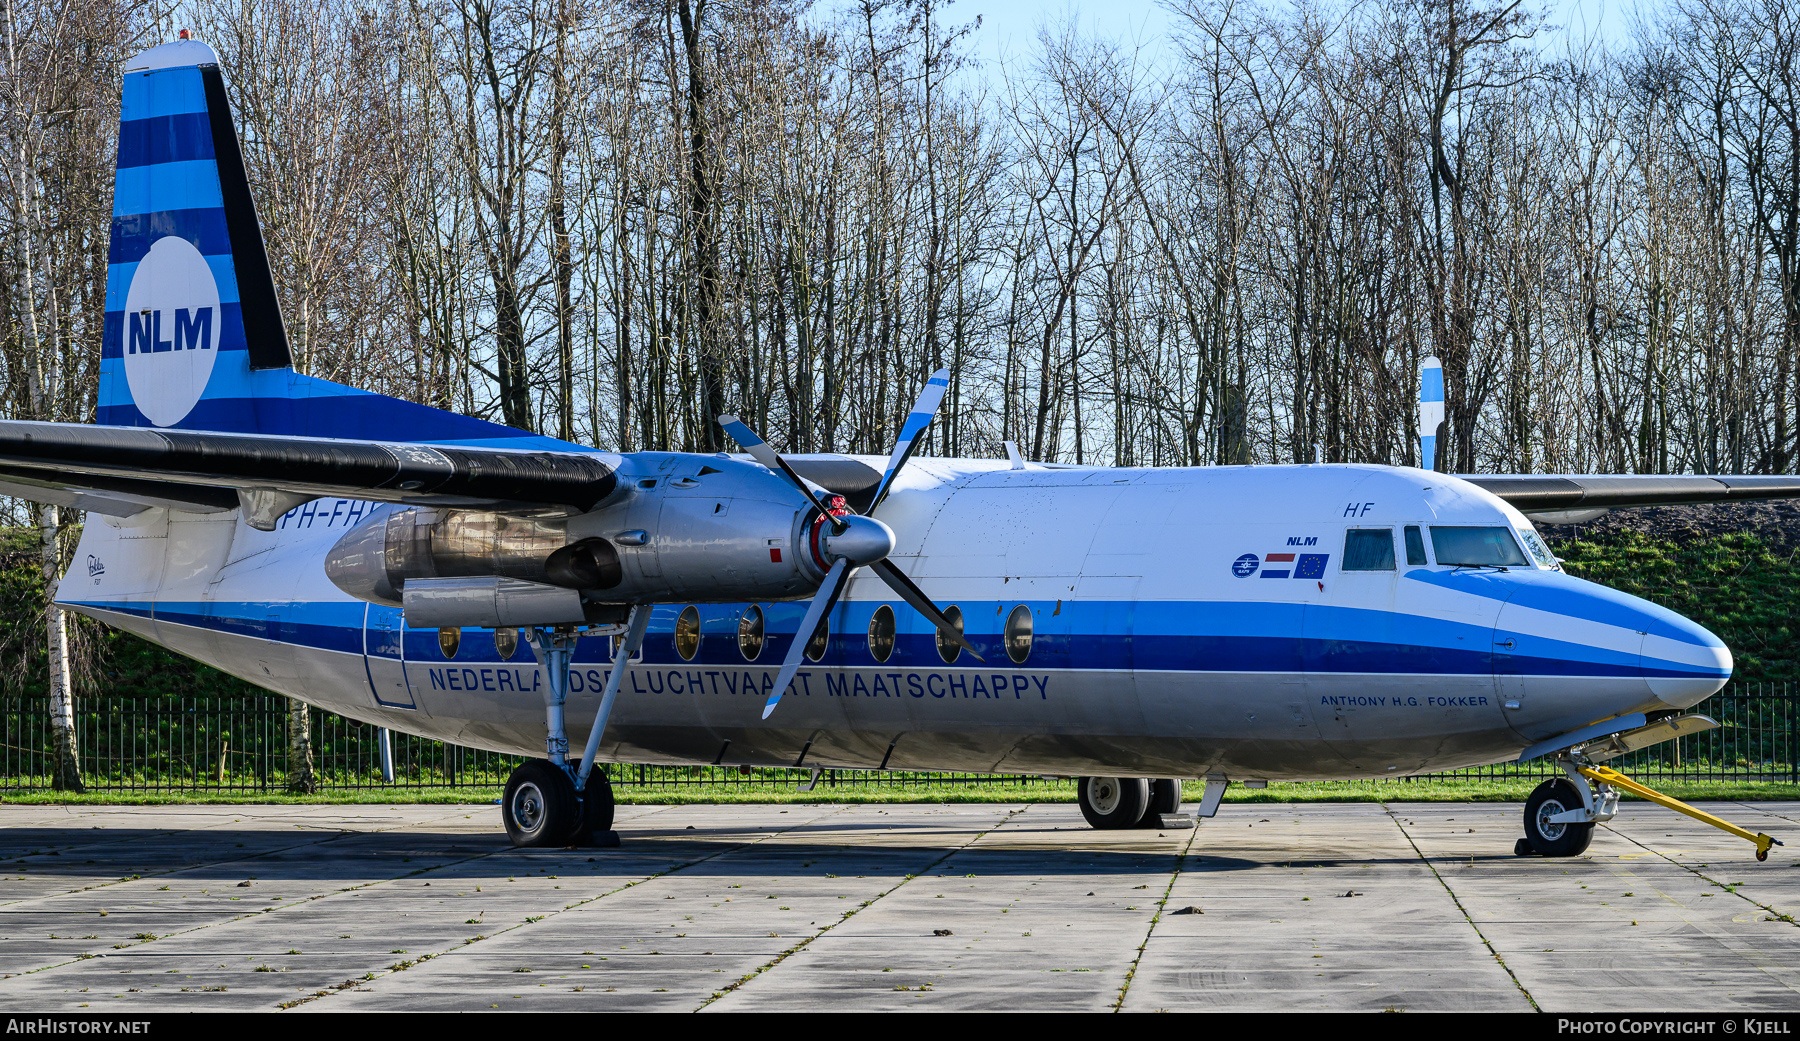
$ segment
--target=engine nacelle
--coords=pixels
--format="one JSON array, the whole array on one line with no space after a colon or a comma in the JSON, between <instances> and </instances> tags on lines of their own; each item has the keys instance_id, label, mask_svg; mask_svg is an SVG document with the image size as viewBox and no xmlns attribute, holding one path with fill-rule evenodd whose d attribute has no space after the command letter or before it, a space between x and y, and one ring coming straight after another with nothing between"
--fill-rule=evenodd
<instances>
[{"instance_id":1,"label":"engine nacelle","mask_svg":"<svg viewBox=\"0 0 1800 1041\"><path fill-rule=\"evenodd\" d=\"M724 458L662 453L640 453L626 457L629 492L601 510L567 517L441 507L384 507L344 536L325 558L332 583L358 599L404 608L413 625L531 625L609 619L615 614L604 606L635 603L780 601L811 595L835 556L876 559L892 548L892 532L878 521L859 517L839 536L779 477L757 465Z\"/></svg>"}]
</instances>

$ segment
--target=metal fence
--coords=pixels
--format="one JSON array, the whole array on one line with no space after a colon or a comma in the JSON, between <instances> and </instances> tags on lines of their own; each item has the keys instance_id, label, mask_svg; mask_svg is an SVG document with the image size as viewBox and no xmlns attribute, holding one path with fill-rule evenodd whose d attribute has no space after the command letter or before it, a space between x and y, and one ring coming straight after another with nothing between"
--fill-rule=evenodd
<instances>
[{"instance_id":1,"label":"metal fence","mask_svg":"<svg viewBox=\"0 0 1800 1041\"><path fill-rule=\"evenodd\" d=\"M79 699L76 714L77 745L84 783L99 791L282 791L290 778L287 699L264 695L238 699L99 697ZM1800 783L1800 693L1788 684L1735 683L1697 708L1723 724L1720 729L1657 745L1607 763L1628 774L1653 780L1761 780ZM394 733L390 737L392 781L383 772L382 732L376 727L315 710L311 715L314 775L321 790L499 788L521 758ZM0 792L51 788L52 760L48 704L37 699L0 701ZM658 788L719 786L789 788L815 779L810 769L614 765L609 769L615 785ZM815 780L825 788L851 784L889 789L992 783L1059 786L1053 779L958 773L920 773L827 770ZM1550 762L1537 761L1394 779L1394 783L1449 778L1501 780L1542 778L1555 772Z\"/></svg>"}]
</instances>

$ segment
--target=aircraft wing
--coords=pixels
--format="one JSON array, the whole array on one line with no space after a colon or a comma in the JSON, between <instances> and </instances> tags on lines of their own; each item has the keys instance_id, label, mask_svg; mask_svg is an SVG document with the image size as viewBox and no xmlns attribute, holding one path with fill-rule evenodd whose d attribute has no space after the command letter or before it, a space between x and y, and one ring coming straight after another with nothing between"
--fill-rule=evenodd
<instances>
[{"instance_id":1,"label":"aircraft wing","mask_svg":"<svg viewBox=\"0 0 1800 1041\"><path fill-rule=\"evenodd\" d=\"M345 440L308 437L0 420L0 493L126 517L156 505L209 513L241 506L253 526L272 525L282 513L310 499L331 496L392 503L488 506L503 509L558 509L577 513L591 508L615 491L617 458L606 454Z\"/></svg>"},{"instance_id":2,"label":"aircraft wing","mask_svg":"<svg viewBox=\"0 0 1800 1041\"><path fill-rule=\"evenodd\" d=\"M1694 475L1468 475L1461 478L1497 495L1521 512L1554 522L1585 519L1615 508L1793 498L1800 498L1800 476Z\"/></svg>"}]
</instances>

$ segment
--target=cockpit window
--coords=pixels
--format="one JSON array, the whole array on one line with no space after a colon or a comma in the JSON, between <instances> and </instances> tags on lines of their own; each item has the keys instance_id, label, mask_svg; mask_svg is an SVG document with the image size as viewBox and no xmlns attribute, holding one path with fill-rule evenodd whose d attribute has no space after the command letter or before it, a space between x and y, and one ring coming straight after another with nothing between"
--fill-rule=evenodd
<instances>
[{"instance_id":1,"label":"cockpit window","mask_svg":"<svg viewBox=\"0 0 1800 1041\"><path fill-rule=\"evenodd\" d=\"M1547 569L1556 570L1559 566L1557 560L1537 532L1529 528L1518 529L1519 537L1527 550L1540 566Z\"/></svg>"},{"instance_id":2,"label":"cockpit window","mask_svg":"<svg viewBox=\"0 0 1800 1041\"><path fill-rule=\"evenodd\" d=\"M1374 529L1352 529L1347 532L1342 571L1395 571L1394 541L1391 527Z\"/></svg>"},{"instance_id":3,"label":"cockpit window","mask_svg":"<svg viewBox=\"0 0 1800 1041\"><path fill-rule=\"evenodd\" d=\"M1431 529L1433 551L1438 564L1445 566L1529 566L1529 562L1515 540L1510 529L1502 526L1483 527L1469 526L1434 526Z\"/></svg>"},{"instance_id":4,"label":"cockpit window","mask_svg":"<svg viewBox=\"0 0 1800 1041\"><path fill-rule=\"evenodd\" d=\"M1406 545L1408 566L1424 565L1428 563L1420 527L1415 525L1410 525L1404 527L1404 534Z\"/></svg>"}]
</instances>

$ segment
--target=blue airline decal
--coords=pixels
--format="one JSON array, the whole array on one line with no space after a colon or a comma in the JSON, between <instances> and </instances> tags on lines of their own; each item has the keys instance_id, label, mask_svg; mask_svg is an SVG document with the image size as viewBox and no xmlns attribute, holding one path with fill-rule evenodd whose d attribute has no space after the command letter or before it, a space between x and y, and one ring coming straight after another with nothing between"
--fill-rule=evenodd
<instances>
[{"instance_id":1,"label":"blue airline decal","mask_svg":"<svg viewBox=\"0 0 1800 1041\"><path fill-rule=\"evenodd\" d=\"M994 674L1053 672L1071 669L1265 673L1483 675L1493 672L1492 628L1410 615L1317 605L1240 602L1139 602L1133 632L1105 632L1107 619L1119 617L1120 604L1094 601L1061 604L1060 632L1048 628L1051 603L1032 603L1041 620L1030 658L1020 667L1006 660L999 633L968 632L970 641L990 655L986 666L965 657L946 667L926 622L909 609L895 612L903 629L887 663L873 661L864 634L877 601L853 601L833 611L828 649L816 669L985 671ZM293 644L361 654L363 604L347 601L274 603L163 603L155 606L155 619ZM756 670L775 668L785 653L805 603L765 604L766 642L755 662L746 662L736 646L736 624L744 605L700 605L703 639L693 661L682 660L673 648L672 631L682 605L657 606L643 654L644 664L684 668L727 667ZM1719 677L1729 672L1712 667L1652 659L1595 647L1532 637L1537 654L1511 656L1508 674L1613 677ZM470 629L457 659L443 659L434 629L405 630L406 661L436 667L468 661L500 661L487 630ZM79 605L151 618L146 602L70 601ZM575 661L606 663L608 641L589 640L578 643ZM978 605L970 605L970 620L987 615Z\"/></svg>"}]
</instances>

